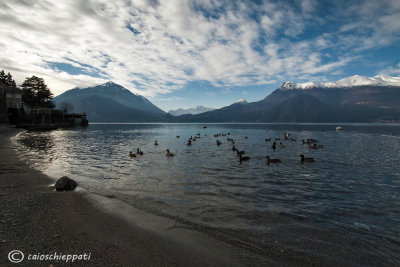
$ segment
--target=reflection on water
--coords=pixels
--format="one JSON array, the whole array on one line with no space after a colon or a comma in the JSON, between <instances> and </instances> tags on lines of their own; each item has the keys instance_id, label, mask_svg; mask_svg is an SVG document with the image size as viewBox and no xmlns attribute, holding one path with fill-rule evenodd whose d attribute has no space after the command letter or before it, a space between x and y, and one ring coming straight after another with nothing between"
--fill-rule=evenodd
<instances>
[{"instance_id":1,"label":"reflection on water","mask_svg":"<svg viewBox=\"0 0 400 267\"><path fill-rule=\"evenodd\" d=\"M36 152L41 152L41 151L45 152L50 151L53 146L54 148L54 138L47 132L24 132L19 135L18 142L27 148Z\"/></svg>"},{"instance_id":2,"label":"reflection on water","mask_svg":"<svg viewBox=\"0 0 400 267\"><path fill-rule=\"evenodd\" d=\"M35 167L54 177L59 177L66 174L79 182L82 187L97 193L114 196L140 208L189 223L231 242L260 251L273 250L274 246L288 250L299 256L324 257L327 252L332 262L359 261L351 257L353 253L383 258L392 263L399 254L400 232L400 133L399 126L389 126L345 125L342 132L335 132L336 125L211 124L205 130L198 124L121 124L117 125L91 125L86 129L56 131L41 133L26 132L19 135L16 142L22 156L29 158ZM240 163L227 137L234 139L236 148L246 151L251 160ZM313 150L302 144L301 139L316 138L325 148ZM145 154L134 158L128 158L129 151L140 148ZM300 154L315 158L316 162L302 164L300 160ZM268 165L265 158L267 156L281 159L282 163ZM283 132L289 132L297 141L284 140ZM201 137L187 146L186 141L198 133ZM165 156L167 147L176 155L172 159ZM275 151L271 149L271 144L276 136L278 145ZM214 137L214 134L230 132L229 136ZM215 145L217 139L223 143L219 146ZM279 148L279 142L283 143L286 148ZM271 246L271 239L278 242ZM271 136L272 142L264 141ZM155 139L160 145L153 146Z\"/></svg>"}]
</instances>

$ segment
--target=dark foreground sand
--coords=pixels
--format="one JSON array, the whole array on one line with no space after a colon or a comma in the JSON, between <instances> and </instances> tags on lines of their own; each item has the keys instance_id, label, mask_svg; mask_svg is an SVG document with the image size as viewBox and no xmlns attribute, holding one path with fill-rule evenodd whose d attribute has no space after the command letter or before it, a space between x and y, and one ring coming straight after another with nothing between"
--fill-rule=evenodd
<instances>
[{"instance_id":1,"label":"dark foreground sand","mask_svg":"<svg viewBox=\"0 0 400 267\"><path fill-rule=\"evenodd\" d=\"M83 190L72 192L55 192L48 186L55 182L42 173L30 168L23 162L19 160L11 144L10 138L18 132L14 129L4 129L0 130L0 266L48 266L52 264L56 266L139 266L206 266L261 265L267 264L266 259L261 259L257 256L196 231L189 229L174 221L149 214L132 208L119 201L98 196L88 193ZM30 261L26 259L29 254L55 254L90 254L90 260L70 262L52 260L42 261ZM25 254L25 260L17 264L11 263L8 259L8 253L13 250L20 250Z\"/></svg>"}]
</instances>

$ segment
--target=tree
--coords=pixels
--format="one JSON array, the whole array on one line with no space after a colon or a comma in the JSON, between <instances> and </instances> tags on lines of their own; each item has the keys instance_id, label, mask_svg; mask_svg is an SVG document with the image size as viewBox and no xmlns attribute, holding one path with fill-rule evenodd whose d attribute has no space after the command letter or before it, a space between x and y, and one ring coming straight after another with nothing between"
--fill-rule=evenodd
<instances>
[{"instance_id":1,"label":"tree","mask_svg":"<svg viewBox=\"0 0 400 267\"><path fill-rule=\"evenodd\" d=\"M36 108L54 108L55 105L52 101L53 95L50 90L45 83L43 79L35 76L27 78L21 86L23 91L22 97L24 102L30 106Z\"/></svg>"},{"instance_id":2,"label":"tree","mask_svg":"<svg viewBox=\"0 0 400 267\"><path fill-rule=\"evenodd\" d=\"M64 114L65 114L72 110L73 109L73 105L67 102L62 102L61 104L60 102L60 107Z\"/></svg>"},{"instance_id":3,"label":"tree","mask_svg":"<svg viewBox=\"0 0 400 267\"><path fill-rule=\"evenodd\" d=\"M0 73L0 81L4 83L13 88L17 88L16 83L12 77L12 74L11 76L10 72L6 75L3 69Z\"/></svg>"}]
</instances>

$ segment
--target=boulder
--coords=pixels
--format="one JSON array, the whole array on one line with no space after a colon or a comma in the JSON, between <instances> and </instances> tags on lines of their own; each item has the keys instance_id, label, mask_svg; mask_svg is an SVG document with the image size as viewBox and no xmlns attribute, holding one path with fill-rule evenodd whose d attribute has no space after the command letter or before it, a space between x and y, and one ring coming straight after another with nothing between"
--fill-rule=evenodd
<instances>
[{"instance_id":1,"label":"boulder","mask_svg":"<svg viewBox=\"0 0 400 267\"><path fill-rule=\"evenodd\" d=\"M58 191L73 191L77 186L77 182L71 179L66 176L64 176L57 180L57 181L54 186L55 190Z\"/></svg>"}]
</instances>

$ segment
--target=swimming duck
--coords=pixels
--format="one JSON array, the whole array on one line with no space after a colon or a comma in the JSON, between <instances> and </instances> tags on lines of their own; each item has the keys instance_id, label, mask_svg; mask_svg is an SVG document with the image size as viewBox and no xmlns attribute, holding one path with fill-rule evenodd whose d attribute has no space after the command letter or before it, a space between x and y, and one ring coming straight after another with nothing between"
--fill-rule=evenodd
<instances>
[{"instance_id":1,"label":"swimming duck","mask_svg":"<svg viewBox=\"0 0 400 267\"><path fill-rule=\"evenodd\" d=\"M139 155L143 155L143 152L139 150L141 149L137 148L136 154Z\"/></svg>"},{"instance_id":2,"label":"swimming duck","mask_svg":"<svg viewBox=\"0 0 400 267\"><path fill-rule=\"evenodd\" d=\"M267 142L271 141L271 138L266 138L265 141Z\"/></svg>"},{"instance_id":3,"label":"swimming duck","mask_svg":"<svg viewBox=\"0 0 400 267\"><path fill-rule=\"evenodd\" d=\"M319 141L315 140L316 139L307 139L306 141L302 140L302 144L304 145L305 144L309 144L310 145Z\"/></svg>"},{"instance_id":4,"label":"swimming duck","mask_svg":"<svg viewBox=\"0 0 400 267\"><path fill-rule=\"evenodd\" d=\"M129 156L130 157L136 157L136 154L132 153L132 151L130 151Z\"/></svg>"},{"instance_id":5,"label":"swimming duck","mask_svg":"<svg viewBox=\"0 0 400 267\"><path fill-rule=\"evenodd\" d=\"M302 163L307 162L315 162L315 159L311 157L306 157L302 154L299 156L301 157L301 161Z\"/></svg>"},{"instance_id":6,"label":"swimming duck","mask_svg":"<svg viewBox=\"0 0 400 267\"><path fill-rule=\"evenodd\" d=\"M228 141L233 142L234 140L228 137L227 140Z\"/></svg>"},{"instance_id":7,"label":"swimming duck","mask_svg":"<svg viewBox=\"0 0 400 267\"><path fill-rule=\"evenodd\" d=\"M177 135L176 138L180 138L181 137Z\"/></svg>"},{"instance_id":8,"label":"swimming duck","mask_svg":"<svg viewBox=\"0 0 400 267\"><path fill-rule=\"evenodd\" d=\"M267 162L267 164L274 163L281 163L281 160L279 159L272 159L268 156L266 156Z\"/></svg>"},{"instance_id":9,"label":"swimming duck","mask_svg":"<svg viewBox=\"0 0 400 267\"><path fill-rule=\"evenodd\" d=\"M222 144L218 139L216 142L216 143L218 146Z\"/></svg>"},{"instance_id":10,"label":"swimming duck","mask_svg":"<svg viewBox=\"0 0 400 267\"><path fill-rule=\"evenodd\" d=\"M285 148L284 144L281 142L280 143L280 148Z\"/></svg>"},{"instance_id":11,"label":"swimming duck","mask_svg":"<svg viewBox=\"0 0 400 267\"><path fill-rule=\"evenodd\" d=\"M246 153L244 152L246 151L240 151L237 149L236 148L237 155L240 156Z\"/></svg>"},{"instance_id":12,"label":"swimming duck","mask_svg":"<svg viewBox=\"0 0 400 267\"><path fill-rule=\"evenodd\" d=\"M287 140L289 139L290 134L288 133L284 133L284 139Z\"/></svg>"},{"instance_id":13,"label":"swimming duck","mask_svg":"<svg viewBox=\"0 0 400 267\"><path fill-rule=\"evenodd\" d=\"M318 146L315 144L311 145L310 143L309 145L309 149L318 149Z\"/></svg>"},{"instance_id":14,"label":"swimming duck","mask_svg":"<svg viewBox=\"0 0 400 267\"><path fill-rule=\"evenodd\" d=\"M232 147L232 151L236 151L237 150L234 144Z\"/></svg>"},{"instance_id":15,"label":"swimming duck","mask_svg":"<svg viewBox=\"0 0 400 267\"><path fill-rule=\"evenodd\" d=\"M191 143L192 145L190 138L187 143L187 146L191 146Z\"/></svg>"},{"instance_id":16,"label":"swimming duck","mask_svg":"<svg viewBox=\"0 0 400 267\"><path fill-rule=\"evenodd\" d=\"M167 152L166 155L168 157L172 157L175 155L168 150L170 149L167 149L166 152Z\"/></svg>"},{"instance_id":17,"label":"swimming duck","mask_svg":"<svg viewBox=\"0 0 400 267\"><path fill-rule=\"evenodd\" d=\"M154 145L157 146L158 146L158 144L157 140L155 140Z\"/></svg>"},{"instance_id":18,"label":"swimming duck","mask_svg":"<svg viewBox=\"0 0 400 267\"><path fill-rule=\"evenodd\" d=\"M250 160L250 157L246 156L242 156L242 154L240 154L240 162L245 161L246 161Z\"/></svg>"},{"instance_id":19,"label":"swimming duck","mask_svg":"<svg viewBox=\"0 0 400 267\"><path fill-rule=\"evenodd\" d=\"M274 151L276 148L276 142L272 142L274 143L271 145L271 147Z\"/></svg>"},{"instance_id":20,"label":"swimming duck","mask_svg":"<svg viewBox=\"0 0 400 267\"><path fill-rule=\"evenodd\" d=\"M248 136L245 136L244 139L248 139Z\"/></svg>"}]
</instances>

